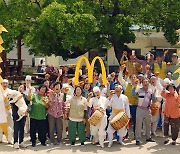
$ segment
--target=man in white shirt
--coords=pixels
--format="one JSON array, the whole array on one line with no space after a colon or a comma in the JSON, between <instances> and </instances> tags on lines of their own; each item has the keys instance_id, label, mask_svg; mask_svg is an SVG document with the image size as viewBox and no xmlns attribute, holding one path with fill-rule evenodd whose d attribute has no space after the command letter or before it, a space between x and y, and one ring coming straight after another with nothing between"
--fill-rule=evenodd
<instances>
[{"instance_id":1,"label":"man in white shirt","mask_svg":"<svg viewBox=\"0 0 180 154\"><path fill-rule=\"evenodd\" d=\"M110 95L110 105L112 108L112 113L109 119L111 120L114 117L120 112L125 112L128 117L130 118L129 99L128 101L127 95L126 97L123 93L122 95L122 86L120 85L115 85L115 95L114 93L111 97ZM113 133L116 131L109 123L107 131L108 135L109 142L108 147L111 147L113 143ZM122 144L122 140L123 138L127 133L127 129L128 128L124 127L117 131L117 132L120 138L119 141L120 144Z\"/></svg>"},{"instance_id":2,"label":"man in white shirt","mask_svg":"<svg viewBox=\"0 0 180 154\"><path fill-rule=\"evenodd\" d=\"M91 98L88 103L88 105L91 109L93 106L93 110L99 109L102 108L104 113L104 115L101 120L98 124L97 126L90 125L91 134L93 137L96 144L99 141L100 146L103 148L104 148L104 140L106 137L106 133L105 129L107 125L107 116L105 111L106 111L107 106L109 106L109 101L106 97L102 96L101 97L101 93L100 88L96 86L96 87L93 88L93 91L95 95L95 97Z\"/></svg>"}]
</instances>

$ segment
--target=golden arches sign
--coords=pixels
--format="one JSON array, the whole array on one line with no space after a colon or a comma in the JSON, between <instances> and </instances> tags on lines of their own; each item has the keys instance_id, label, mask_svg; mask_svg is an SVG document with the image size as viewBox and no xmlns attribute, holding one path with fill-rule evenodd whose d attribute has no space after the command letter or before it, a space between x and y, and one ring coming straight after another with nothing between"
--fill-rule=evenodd
<instances>
[{"instance_id":1,"label":"golden arches sign","mask_svg":"<svg viewBox=\"0 0 180 154\"><path fill-rule=\"evenodd\" d=\"M106 85L107 84L106 75L106 71L103 60L98 56L94 58L91 64L90 63L87 57L83 56L81 56L77 63L75 73L74 85L78 85L79 81L79 72L81 64L82 61L84 60L86 64L88 71L88 79L89 83L92 83L93 81L93 75L94 65L97 59L98 60L99 60L101 67L102 73L102 77L103 85Z\"/></svg>"}]
</instances>

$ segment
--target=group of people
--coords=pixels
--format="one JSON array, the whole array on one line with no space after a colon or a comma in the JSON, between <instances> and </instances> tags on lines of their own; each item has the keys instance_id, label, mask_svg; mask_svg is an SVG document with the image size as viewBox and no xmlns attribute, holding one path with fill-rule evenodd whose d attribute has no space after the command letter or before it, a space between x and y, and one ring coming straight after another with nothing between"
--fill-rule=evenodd
<instances>
[{"instance_id":1,"label":"group of people","mask_svg":"<svg viewBox=\"0 0 180 154\"><path fill-rule=\"evenodd\" d=\"M68 78L68 74L64 74L62 70L58 75L56 81L43 80L41 85L36 89L31 85L31 76L27 75L25 80L25 84L21 84L17 90L23 95L17 99L23 97L28 107L24 117L20 121L16 121L19 117L16 102L10 105L6 99L6 95L12 90L8 88L8 80L4 79L1 84L2 88L2 95L4 96L5 108L7 116L8 133L0 124L0 142L2 142L3 131L6 136L9 143L13 144L13 148L25 148L24 139L24 131L30 134L30 140L34 148L36 146L37 134L41 145L46 146L46 141L49 137L50 145L62 145L62 139L68 137L71 145L75 145L77 134L82 147L84 146L86 139L91 139L93 144L99 144L103 149L105 140L108 139L108 147L111 147L115 136L119 144L123 144L123 138L128 137L128 133L130 125L128 123L118 130L117 130L112 126L110 121L120 113L124 113L132 125L136 145L141 145L141 138L142 130L146 137L146 142L155 142L152 136L156 136L156 131L159 119L162 121L162 129L165 139L163 144L167 144L169 141L169 136L171 135L173 145L175 145L178 137L180 122L180 95L178 90L180 82L178 82L179 74L178 70L179 68L178 57L175 52L172 56L172 63L167 63L164 61L167 51L165 51L164 56L157 54L155 60L153 55L150 51L146 56L146 60L140 60L136 57L134 52L129 56L125 50L120 61L121 66L118 73L113 72L107 76L107 85L103 85L101 75L94 71L92 84L88 82L88 77L85 73L79 77L79 85L74 85L74 78ZM88 120L98 109L102 114L100 121L95 126ZM55 139L55 135L57 135L57 140Z\"/></svg>"}]
</instances>

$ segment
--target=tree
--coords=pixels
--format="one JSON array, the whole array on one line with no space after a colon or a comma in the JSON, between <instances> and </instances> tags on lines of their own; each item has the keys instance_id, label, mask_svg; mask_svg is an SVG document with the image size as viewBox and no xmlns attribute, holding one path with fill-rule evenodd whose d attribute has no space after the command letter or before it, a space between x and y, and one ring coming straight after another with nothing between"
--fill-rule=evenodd
<instances>
[{"instance_id":1,"label":"tree","mask_svg":"<svg viewBox=\"0 0 180 154\"><path fill-rule=\"evenodd\" d=\"M0 3L0 15L1 13L0 23L4 25L8 29L9 33L5 35L4 36L4 47L5 47L7 52L12 50L15 46L16 47L20 50L21 50L21 46L25 44L20 41L24 39L26 34L29 33L30 27L33 26L34 23L41 11L34 3L28 0L8 0L10 1L5 0L1 0Z\"/></svg>"},{"instance_id":2,"label":"tree","mask_svg":"<svg viewBox=\"0 0 180 154\"><path fill-rule=\"evenodd\" d=\"M150 31L154 29L157 31L163 31L166 38L171 44L175 44L178 38L176 31L180 26L180 2L177 0L30 0L26 0L26 4L23 3L24 0L17 0L19 4L22 4L26 6L31 10L26 13L28 19L27 26L21 25L21 28L27 27L27 31L22 34L25 44L31 48L31 53L45 55L55 54L57 56L62 56L64 59L75 58L93 49L100 49L104 47L108 47L114 46L116 58L119 60L123 50L131 51L126 45L127 43L134 42L136 38L131 28L134 25L139 25L141 29ZM22 16L22 22L24 18L21 8L19 12ZM12 4L12 10L17 11ZM14 29L17 27L11 27Z\"/></svg>"}]
</instances>

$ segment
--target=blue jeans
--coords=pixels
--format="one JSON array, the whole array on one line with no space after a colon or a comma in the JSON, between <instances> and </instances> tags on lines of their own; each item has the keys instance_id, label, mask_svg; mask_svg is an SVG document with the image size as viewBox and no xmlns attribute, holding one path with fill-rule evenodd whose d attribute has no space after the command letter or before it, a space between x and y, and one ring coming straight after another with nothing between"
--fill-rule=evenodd
<instances>
[{"instance_id":1,"label":"blue jeans","mask_svg":"<svg viewBox=\"0 0 180 154\"><path fill-rule=\"evenodd\" d=\"M135 135L136 122L136 114L137 106L135 105L130 105L130 113L132 117L133 131Z\"/></svg>"}]
</instances>

